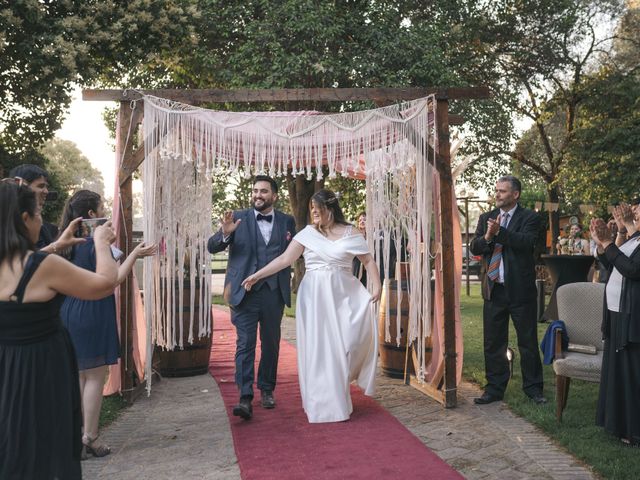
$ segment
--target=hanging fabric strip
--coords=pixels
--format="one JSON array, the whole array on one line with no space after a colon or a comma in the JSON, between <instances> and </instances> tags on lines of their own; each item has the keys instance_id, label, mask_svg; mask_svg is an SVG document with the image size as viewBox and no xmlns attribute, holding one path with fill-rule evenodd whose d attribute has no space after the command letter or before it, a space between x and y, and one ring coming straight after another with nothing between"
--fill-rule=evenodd
<instances>
[{"instance_id":1,"label":"hanging fabric strip","mask_svg":"<svg viewBox=\"0 0 640 480\"><path fill-rule=\"evenodd\" d=\"M321 114L317 112L229 112L209 110L145 95L143 128L145 155L144 170L144 232L146 241L160 244L160 255L145 258L145 312L153 343L165 349L181 348L195 338L210 334L211 266L205 243L211 234L212 175L224 171L243 172L246 177L256 174L267 174L274 177L290 173L310 178L325 167L329 178L341 175L367 180L367 236L370 246L387 277L397 269L389 254L395 248L397 262L409 263L409 341L416 341L420 366L417 377L424 379L425 365L424 350L431 334L431 244L437 244L432 227L436 141L435 116L436 100L430 97L371 110L334 114ZM399 308L394 320L400 333L401 312ZM184 295L186 284L200 286L199 290L191 287L189 296ZM400 336L391 340L385 325L387 341L400 342ZM402 299L402 288L397 288L398 306ZM186 312L190 312L191 318L185 319Z\"/></svg>"}]
</instances>

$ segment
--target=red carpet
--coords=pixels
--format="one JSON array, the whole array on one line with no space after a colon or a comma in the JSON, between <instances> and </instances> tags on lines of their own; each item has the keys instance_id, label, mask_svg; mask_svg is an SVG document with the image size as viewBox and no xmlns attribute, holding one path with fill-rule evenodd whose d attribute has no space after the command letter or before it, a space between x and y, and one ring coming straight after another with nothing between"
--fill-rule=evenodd
<instances>
[{"instance_id":1,"label":"red carpet","mask_svg":"<svg viewBox=\"0 0 640 480\"><path fill-rule=\"evenodd\" d=\"M234 381L235 330L232 325L228 311L213 307L214 325L212 355L210 361L210 372L219 385L228 412L234 445L243 480L260 480L321 479L325 480L364 479L407 479L411 478L458 479L463 477L426 447L396 419L358 388L352 386L353 413L349 421L336 423L309 424L302 408L298 383L295 348L283 341L281 345L277 387L275 392L277 408L265 411L254 399L254 417L248 422L232 415L231 408L238 400L238 391Z\"/></svg>"}]
</instances>

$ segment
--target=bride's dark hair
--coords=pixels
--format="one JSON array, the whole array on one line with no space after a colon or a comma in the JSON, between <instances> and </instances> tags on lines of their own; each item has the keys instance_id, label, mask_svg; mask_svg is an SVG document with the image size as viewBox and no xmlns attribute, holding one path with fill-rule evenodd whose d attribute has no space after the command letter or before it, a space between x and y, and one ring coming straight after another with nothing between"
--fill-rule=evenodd
<instances>
[{"instance_id":1,"label":"bride's dark hair","mask_svg":"<svg viewBox=\"0 0 640 480\"><path fill-rule=\"evenodd\" d=\"M319 206L321 210L325 210L329 212L330 220L330 225L321 225L315 227L324 234L326 234L325 228L329 227L333 224L350 225L350 223L346 221L337 197L335 193L327 189L321 189L312 196L310 202Z\"/></svg>"}]
</instances>

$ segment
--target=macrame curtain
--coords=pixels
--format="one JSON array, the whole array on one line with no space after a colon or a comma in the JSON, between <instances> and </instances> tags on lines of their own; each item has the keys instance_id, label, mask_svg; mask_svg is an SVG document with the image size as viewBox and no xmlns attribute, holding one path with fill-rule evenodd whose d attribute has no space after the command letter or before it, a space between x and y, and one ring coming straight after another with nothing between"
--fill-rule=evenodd
<instances>
[{"instance_id":1,"label":"macrame curtain","mask_svg":"<svg viewBox=\"0 0 640 480\"><path fill-rule=\"evenodd\" d=\"M424 345L431 333L431 245L440 244L432 226L434 198L437 194L434 167L437 135L434 128L436 100L430 97L372 110L334 114L320 114L314 112L224 112L199 108L145 95L143 128L145 149L144 176L145 240L161 245L161 255L145 258L145 312L149 327L149 350L155 344L168 349L182 346L182 321L173 317L182 315L184 301L182 291L185 280L201 285L199 298L190 297L189 312L201 312L189 322L189 339L210 334L210 259L205 247L211 232L211 174L229 170L243 173L247 177L257 174L280 176L290 172L320 179L324 168L330 178L340 175L367 178L367 239L386 275L391 268L388 253L393 242L398 253L406 247L410 264L409 340L418 342L419 378L424 380L427 366L423 357ZM394 320L400 333L400 314ZM386 340L390 341L388 324L385 328Z\"/></svg>"}]
</instances>

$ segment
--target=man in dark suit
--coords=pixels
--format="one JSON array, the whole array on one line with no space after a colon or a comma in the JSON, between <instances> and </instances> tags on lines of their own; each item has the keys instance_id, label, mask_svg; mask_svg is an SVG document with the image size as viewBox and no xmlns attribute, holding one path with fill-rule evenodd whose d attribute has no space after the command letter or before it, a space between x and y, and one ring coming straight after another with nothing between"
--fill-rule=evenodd
<instances>
[{"instance_id":1,"label":"man in dark suit","mask_svg":"<svg viewBox=\"0 0 640 480\"><path fill-rule=\"evenodd\" d=\"M253 384L254 380L254 364L258 325L260 325L261 354L256 385L261 391L261 405L265 408L275 408L274 392L276 381L282 316L285 304L290 307L290 291L291 269L287 268L258 282L248 293L242 286L241 282L284 252L295 234L295 218L274 209L278 188L276 182L268 176L255 176L252 193L252 208L235 212L227 211L223 216L220 230L208 240L208 252L216 253L230 247L224 288L225 298L231 308L231 320L237 331L235 362L236 367L235 380L240 392L240 400L233 410L234 415L247 419L252 417Z\"/></svg>"},{"instance_id":2,"label":"man in dark suit","mask_svg":"<svg viewBox=\"0 0 640 480\"><path fill-rule=\"evenodd\" d=\"M523 389L526 395L538 404L544 403L542 366L538 349L536 309L535 265L533 251L540 227L540 219L536 213L518 205L522 185L516 177L507 175L497 181L495 195L497 208L481 216L470 248L473 254L483 256L482 279L485 372L487 381L483 395L473 400L477 404L488 404L502 399L510 377L510 370L507 356L509 315L516 329L521 362Z\"/></svg>"}]
</instances>

